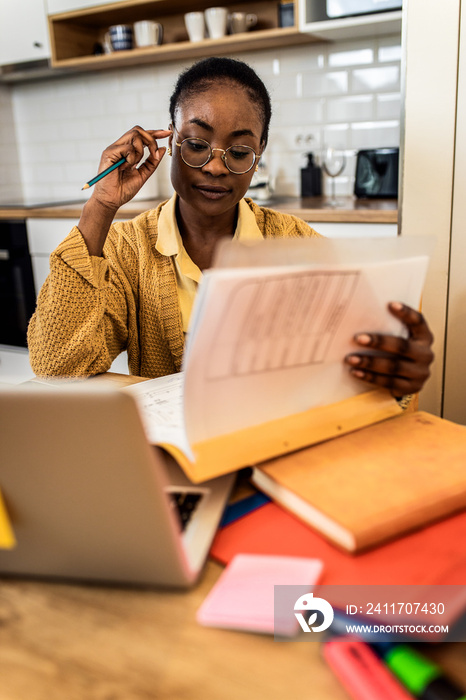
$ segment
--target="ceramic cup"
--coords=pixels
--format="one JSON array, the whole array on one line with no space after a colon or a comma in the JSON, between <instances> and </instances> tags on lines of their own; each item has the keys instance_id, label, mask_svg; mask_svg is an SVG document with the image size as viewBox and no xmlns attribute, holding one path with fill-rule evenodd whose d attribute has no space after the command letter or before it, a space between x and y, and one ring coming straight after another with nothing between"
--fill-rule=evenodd
<instances>
[{"instance_id":1,"label":"ceramic cup","mask_svg":"<svg viewBox=\"0 0 466 700\"><path fill-rule=\"evenodd\" d=\"M205 10L205 18L209 35L210 38L217 39L225 36L227 30L228 12L226 7L213 7Z\"/></svg>"},{"instance_id":2,"label":"ceramic cup","mask_svg":"<svg viewBox=\"0 0 466 700\"><path fill-rule=\"evenodd\" d=\"M251 13L239 12L232 12L229 17L229 27L232 34L238 33L245 32L257 24L257 15Z\"/></svg>"},{"instance_id":3,"label":"ceramic cup","mask_svg":"<svg viewBox=\"0 0 466 700\"><path fill-rule=\"evenodd\" d=\"M110 44L113 51L128 50L133 48L133 30L131 25L112 25L108 31L108 36L110 40Z\"/></svg>"},{"instance_id":4,"label":"ceramic cup","mask_svg":"<svg viewBox=\"0 0 466 700\"><path fill-rule=\"evenodd\" d=\"M203 12L197 11L199 12L190 12L184 15L185 24L188 34L189 38L191 42L198 42L204 39L205 35L205 21Z\"/></svg>"},{"instance_id":5,"label":"ceramic cup","mask_svg":"<svg viewBox=\"0 0 466 700\"><path fill-rule=\"evenodd\" d=\"M162 44L163 34L163 28L161 24L154 21L147 20L143 20L134 23L134 33L135 43L137 47L144 47Z\"/></svg>"}]
</instances>

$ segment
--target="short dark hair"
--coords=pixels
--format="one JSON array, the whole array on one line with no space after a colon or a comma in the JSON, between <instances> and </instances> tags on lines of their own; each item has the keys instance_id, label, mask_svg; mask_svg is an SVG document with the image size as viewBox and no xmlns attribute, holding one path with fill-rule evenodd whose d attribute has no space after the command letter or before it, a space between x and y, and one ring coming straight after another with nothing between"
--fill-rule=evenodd
<instances>
[{"instance_id":1,"label":"short dark hair","mask_svg":"<svg viewBox=\"0 0 466 700\"><path fill-rule=\"evenodd\" d=\"M255 71L247 64L242 61L225 57L210 57L199 61L180 74L170 99L169 109L172 124L175 120L175 113L178 106L183 100L208 89L220 80L234 82L245 89L252 101L258 106L263 124L263 128L260 141L267 143L272 110L270 97L266 87Z\"/></svg>"}]
</instances>

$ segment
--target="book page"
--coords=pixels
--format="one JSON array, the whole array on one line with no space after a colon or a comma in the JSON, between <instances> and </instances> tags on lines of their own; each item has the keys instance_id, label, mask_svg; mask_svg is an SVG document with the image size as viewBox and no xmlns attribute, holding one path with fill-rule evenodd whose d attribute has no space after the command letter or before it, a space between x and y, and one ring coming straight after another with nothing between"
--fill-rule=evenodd
<instances>
[{"instance_id":1,"label":"book page","mask_svg":"<svg viewBox=\"0 0 466 700\"><path fill-rule=\"evenodd\" d=\"M174 445L184 452L189 459L194 460L187 438L184 424L183 407L183 372L163 377L157 378L129 386L124 389L135 397L148 440L153 445Z\"/></svg>"},{"instance_id":2,"label":"book page","mask_svg":"<svg viewBox=\"0 0 466 700\"><path fill-rule=\"evenodd\" d=\"M345 355L358 348L351 338L360 331L404 334L406 329L387 311L387 303L394 299L418 308L428 261L427 254L414 257L347 266L338 261L334 264L304 265L209 270L204 275L193 315L184 362L185 378L185 421L190 444L320 406L336 402L369 390L369 385L352 377L343 362Z\"/></svg>"}]
</instances>

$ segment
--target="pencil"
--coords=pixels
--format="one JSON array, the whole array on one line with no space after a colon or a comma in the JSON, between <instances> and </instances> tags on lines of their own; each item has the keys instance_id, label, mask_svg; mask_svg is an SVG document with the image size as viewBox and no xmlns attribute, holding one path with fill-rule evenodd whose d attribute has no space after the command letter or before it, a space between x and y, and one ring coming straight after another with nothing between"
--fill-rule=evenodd
<instances>
[{"instance_id":1,"label":"pencil","mask_svg":"<svg viewBox=\"0 0 466 700\"><path fill-rule=\"evenodd\" d=\"M127 161L123 156L122 158L112 165L103 171L93 178L82 187L82 191L83 190L87 189L95 184L104 177Z\"/></svg>"}]
</instances>

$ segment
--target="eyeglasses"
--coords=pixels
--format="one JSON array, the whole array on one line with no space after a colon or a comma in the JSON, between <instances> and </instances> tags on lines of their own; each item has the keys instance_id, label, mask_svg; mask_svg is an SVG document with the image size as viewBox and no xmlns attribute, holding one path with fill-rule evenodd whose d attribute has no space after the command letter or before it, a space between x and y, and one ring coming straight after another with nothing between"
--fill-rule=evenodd
<instances>
[{"instance_id":1,"label":"eyeglasses","mask_svg":"<svg viewBox=\"0 0 466 700\"><path fill-rule=\"evenodd\" d=\"M221 157L228 170L234 174L244 174L248 172L252 169L258 158L257 154L252 147L244 145L233 145L226 149L214 148L205 140L198 138L186 138L179 143L175 141L176 146L180 147L180 154L184 163L190 167L195 168L200 168L206 165L213 157L213 151L219 151L222 153Z\"/></svg>"}]
</instances>

